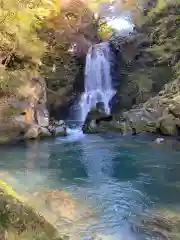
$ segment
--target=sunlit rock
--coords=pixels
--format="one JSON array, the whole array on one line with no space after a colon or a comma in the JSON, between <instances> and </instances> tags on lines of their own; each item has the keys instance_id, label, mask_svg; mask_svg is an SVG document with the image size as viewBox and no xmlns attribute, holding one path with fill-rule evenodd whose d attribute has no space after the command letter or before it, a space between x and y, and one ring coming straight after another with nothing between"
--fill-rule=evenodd
<instances>
[{"instance_id":1,"label":"sunlit rock","mask_svg":"<svg viewBox=\"0 0 180 240\"><path fill-rule=\"evenodd\" d=\"M155 141L155 143L160 144L164 142L164 138L157 138Z\"/></svg>"},{"instance_id":2,"label":"sunlit rock","mask_svg":"<svg viewBox=\"0 0 180 240\"><path fill-rule=\"evenodd\" d=\"M1 220L0 224L1 230L0 235L1 233L1 239L5 240L6 239L10 240L14 239L25 240L23 239L30 240L38 239L47 240L62 240L66 238L61 237L57 229L47 220L43 216L39 214L31 207L26 203L24 199L20 196L9 186L4 182L0 181L0 204Z\"/></svg>"}]
</instances>

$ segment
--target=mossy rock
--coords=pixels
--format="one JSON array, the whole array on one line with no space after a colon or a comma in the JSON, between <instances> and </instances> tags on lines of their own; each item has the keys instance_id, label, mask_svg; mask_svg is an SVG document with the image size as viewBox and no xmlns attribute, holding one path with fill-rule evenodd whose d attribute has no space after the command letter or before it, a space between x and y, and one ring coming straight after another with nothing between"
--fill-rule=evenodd
<instances>
[{"instance_id":1,"label":"mossy rock","mask_svg":"<svg viewBox=\"0 0 180 240\"><path fill-rule=\"evenodd\" d=\"M62 131L64 132L60 132L56 133L56 137L63 137L68 135L66 131Z\"/></svg>"},{"instance_id":2,"label":"mossy rock","mask_svg":"<svg viewBox=\"0 0 180 240\"><path fill-rule=\"evenodd\" d=\"M23 113L23 110L21 108L7 107L9 108L5 108L3 112L3 113L5 116L9 116L10 118L10 116L19 115Z\"/></svg>"},{"instance_id":3,"label":"mossy rock","mask_svg":"<svg viewBox=\"0 0 180 240\"><path fill-rule=\"evenodd\" d=\"M97 125L94 127L90 128L90 127L83 132L87 133L91 133L91 134L95 133L99 133L112 132L121 133L121 134L129 132L130 133L132 132L132 128L127 124L123 124L114 122L115 121L112 121L108 122L102 122L98 125Z\"/></svg>"},{"instance_id":4,"label":"mossy rock","mask_svg":"<svg viewBox=\"0 0 180 240\"><path fill-rule=\"evenodd\" d=\"M131 127L127 124L121 124L120 122L120 124L113 121L109 122L103 122L99 125L99 129L103 131L103 130L107 132L107 131L114 132L118 132L123 134L125 132L130 132L132 131Z\"/></svg>"},{"instance_id":5,"label":"mossy rock","mask_svg":"<svg viewBox=\"0 0 180 240\"><path fill-rule=\"evenodd\" d=\"M133 127L136 131L136 133L138 133L146 131L147 121L141 120L139 121L138 121L133 124L132 124L131 128L132 126L131 131ZM130 129L130 126L129 127Z\"/></svg>"},{"instance_id":6,"label":"mossy rock","mask_svg":"<svg viewBox=\"0 0 180 240\"><path fill-rule=\"evenodd\" d=\"M28 205L25 200L21 197L9 186L4 182L0 180L0 229L1 239L16 240L14 239L23 240L63 240L64 238L60 236L58 230L52 225L42 216L36 212L33 208Z\"/></svg>"},{"instance_id":7,"label":"mossy rock","mask_svg":"<svg viewBox=\"0 0 180 240\"><path fill-rule=\"evenodd\" d=\"M145 127L145 131L148 132L153 133L157 133L157 132L159 128L159 123L155 121L150 121L150 123L149 121Z\"/></svg>"},{"instance_id":8,"label":"mossy rock","mask_svg":"<svg viewBox=\"0 0 180 240\"><path fill-rule=\"evenodd\" d=\"M8 144L9 142L9 137L7 136L2 137L4 136L0 136L0 144Z\"/></svg>"},{"instance_id":9,"label":"mossy rock","mask_svg":"<svg viewBox=\"0 0 180 240\"><path fill-rule=\"evenodd\" d=\"M177 136L178 134L178 128L180 125L180 119L179 119L175 117L171 114L166 114L168 115L164 116L163 117L158 119L160 132L163 134L173 136Z\"/></svg>"}]
</instances>

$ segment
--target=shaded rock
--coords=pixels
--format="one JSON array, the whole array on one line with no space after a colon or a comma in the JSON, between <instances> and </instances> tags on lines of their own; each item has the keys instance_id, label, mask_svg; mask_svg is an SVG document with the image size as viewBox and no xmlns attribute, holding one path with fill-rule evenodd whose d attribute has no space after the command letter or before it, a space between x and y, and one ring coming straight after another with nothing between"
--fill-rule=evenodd
<instances>
[{"instance_id":1,"label":"shaded rock","mask_svg":"<svg viewBox=\"0 0 180 240\"><path fill-rule=\"evenodd\" d=\"M61 136L67 136L67 130L66 126L60 126L55 128L55 133L54 133L56 137Z\"/></svg>"},{"instance_id":2,"label":"shaded rock","mask_svg":"<svg viewBox=\"0 0 180 240\"><path fill-rule=\"evenodd\" d=\"M159 128L159 123L155 121L150 121L152 122L147 122L147 124L145 128L145 131L148 132L153 133L157 133Z\"/></svg>"},{"instance_id":3,"label":"shaded rock","mask_svg":"<svg viewBox=\"0 0 180 240\"><path fill-rule=\"evenodd\" d=\"M103 131L107 128L107 122L112 122L113 119L111 115L107 115L104 111L104 110L96 108L92 108L88 114L86 118L82 129L84 133L95 133Z\"/></svg>"}]
</instances>

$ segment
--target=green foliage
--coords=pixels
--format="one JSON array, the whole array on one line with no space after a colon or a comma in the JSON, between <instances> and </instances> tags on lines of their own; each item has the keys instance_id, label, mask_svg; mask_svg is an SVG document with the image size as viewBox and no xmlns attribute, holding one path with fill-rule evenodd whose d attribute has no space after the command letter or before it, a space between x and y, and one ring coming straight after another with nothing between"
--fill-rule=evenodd
<instances>
[{"instance_id":1,"label":"green foliage","mask_svg":"<svg viewBox=\"0 0 180 240\"><path fill-rule=\"evenodd\" d=\"M7 183L1 180L0 181L0 188L3 189L4 192L9 195L15 198L15 199L19 199L17 200L24 202L24 199L17 194Z\"/></svg>"},{"instance_id":2,"label":"green foliage","mask_svg":"<svg viewBox=\"0 0 180 240\"><path fill-rule=\"evenodd\" d=\"M48 21L48 17L52 16L60 11L59 0L46 1L48 0L34 0L30 1L24 0L2 0L0 7L0 36L1 40L0 47L0 70L1 74L0 79L0 90L5 92L8 91L16 91L19 85L27 81L31 80L32 75L41 63L41 59L46 49L46 43L40 39L39 35L37 30L41 27L43 23Z\"/></svg>"},{"instance_id":3,"label":"green foliage","mask_svg":"<svg viewBox=\"0 0 180 240\"><path fill-rule=\"evenodd\" d=\"M140 85L144 84L151 80L152 84L156 91L155 92L159 91L162 86L169 81L180 77L179 64L180 42L180 19L179 15L180 11L180 1L173 0L169 5L165 5L164 0L159 0L155 8L151 9L147 17L147 21L140 27L140 31L146 38L148 35L148 45L142 49L141 48L142 56L140 60L139 58L139 62L144 63L144 66L148 65L147 69L144 69L146 73L146 77L148 80L143 79L142 75L139 79ZM154 67L148 68L154 65Z\"/></svg>"},{"instance_id":4,"label":"green foliage","mask_svg":"<svg viewBox=\"0 0 180 240\"><path fill-rule=\"evenodd\" d=\"M164 0L157 0L156 6L150 10L150 12L148 14L149 17L153 15L155 13L157 13L163 9L166 5L166 1Z\"/></svg>"},{"instance_id":5,"label":"green foliage","mask_svg":"<svg viewBox=\"0 0 180 240\"><path fill-rule=\"evenodd\" d=\"M111 28L107 23L103 23L102 26L101 24L98 30L98 34L101 39L108 39L113 32L112 26Z\"/></svg>"}]
</instances>

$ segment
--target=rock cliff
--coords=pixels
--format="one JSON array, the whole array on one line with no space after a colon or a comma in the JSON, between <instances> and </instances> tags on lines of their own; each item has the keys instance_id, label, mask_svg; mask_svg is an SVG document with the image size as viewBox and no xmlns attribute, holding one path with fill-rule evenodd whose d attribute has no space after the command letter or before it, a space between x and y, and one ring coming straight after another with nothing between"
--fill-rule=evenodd
<instances>
[{"instance_id":1,"label":"rock cliff","mask_svg":"<svg viewBox=\"0 0 180 240\"><path fill-rule=\"evenodd\" d=\"M150 17L146 18L143 24L138 28L136 33L132 36L121 40L121 51L122 57L119 89L117 93L113 110L115 115L120 116L122 111L126 111L125 115L130 120L135 122L140 121L147 121L147 126L146 130L161 133L167 135L179 135L179 120L180 120L178 112L179 106L179 90L180 78L179 71L180 51L179 44L180 38L179 3L175 1L166 5L160 10L156 12ZM131 49L132 54L128 55L126 49Z\"/></svg>"}]
</instances>

